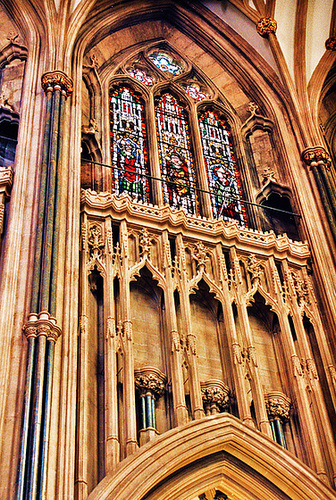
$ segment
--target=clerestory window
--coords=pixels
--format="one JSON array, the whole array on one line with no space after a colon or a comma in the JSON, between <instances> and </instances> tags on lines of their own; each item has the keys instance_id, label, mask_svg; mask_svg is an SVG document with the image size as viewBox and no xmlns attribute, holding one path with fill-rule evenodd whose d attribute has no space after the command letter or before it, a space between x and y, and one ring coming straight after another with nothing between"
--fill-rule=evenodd
<instances>
[{"instance_id":1,"label":"clerestory window","mask_svg":"<svg viewBox=\"0 0 336 500\"><path fill-rule=\"evenodd\" d=\"M111 190L118 195L126 193L136 202L161 204L167 204L174 210L182 210L191 215L198 215L237 221L241 226L247 223L241 183L230 126L221 101L213 99L211 90L198 74L181 58L166 49L158 47L141 54L122 69L124 76L111 84L109 97L110 109L110 144L112 172Z\"/></svg>"}]
</instances>

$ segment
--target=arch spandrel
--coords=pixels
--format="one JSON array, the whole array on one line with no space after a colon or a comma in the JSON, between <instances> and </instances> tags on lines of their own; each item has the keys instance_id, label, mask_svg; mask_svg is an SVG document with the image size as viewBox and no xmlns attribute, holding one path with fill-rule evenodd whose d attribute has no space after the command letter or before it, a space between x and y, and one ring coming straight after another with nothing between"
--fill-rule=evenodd
<instances>
[{"instance_id":1,"label":"arch spandrel","mask_svg":"<svg viewBox=\"0 0 336 500\"><path fill-rule=\"evenodd\" d=\"M231 498L244 500L248 499L269 500L278 498L296 500L331 500L336 498L335 493L324 485L312 471L305 466L291 454L257 431L251 429L230 414L225 414L198 421L194 421L182 427L169 431L152 443L148 443L117 467L115 471L107 475L89 495L88 500L169 500L190 500L210 487L218 486ZM209 464L214 456L210 469L205 467L203 472L202 462Z\"/></svg>"}]
</instances>

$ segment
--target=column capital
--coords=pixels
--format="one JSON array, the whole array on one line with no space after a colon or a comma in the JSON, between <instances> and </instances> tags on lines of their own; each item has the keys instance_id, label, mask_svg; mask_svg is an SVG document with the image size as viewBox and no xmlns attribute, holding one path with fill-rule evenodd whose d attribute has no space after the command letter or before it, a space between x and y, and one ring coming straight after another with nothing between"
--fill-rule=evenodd
<instances>
[{"instance_id":1,"label":"column capital","mask_svg":"<svg viewBox=\"0 0 336 500\"><path fill-rule=\"evenodd\" d=\"M135 377L135 385L137 389L141 395L145 395L147 393L151 394L154 397L158 398L164 394L165 387L167 380L165 375L158 369L150 366L148 366L138 369L136 369L134 373Z\"/></svg>"},{"instance_id":2,"label":"column capital","mask_svg":"<svg viewBox=\"0 0 336 500\"><path fill-rule=\"evenodd\" d=\"M48 341L50 340L56 343L57 339L61 335L62 331L60 327L56 325L56 319L50 316L49 312L43 311L38 314L33 313L28 315L28 321L24 324L23 329L24 334L26 335L27 339L31 337L46 336Z\"/></svg>"},{"instance_id":3,"label":"column capital","mask_svg":"<svg viewBox=\"0 0 336 500\"><path fill-rule=\"evenodd\" d=\"M258 22L256 28L257 31L260 36L264 37L268 37L269 34L275 34L277 29L277 23L275 19L271 17L262 17Z\"/></svg>"},{"instance_id":4,"label":"column capital","mask_svg":"<svg viewBox=\"0 0 336 500\"><path fill-rule=\"evenodd\" d=\"M284 394L278 391L271 391L265 395L265 399L266 407L268 415L271 420L278 420L285 421L289 419L289 415L291 403L291 400Z\"/></svg>"},{"instance_id":5,"label":"column capital","mask_svg":"<svg viewBox=\"0 0 336 500\"><path fill-rule=\"evenodd\" d=\"M302 152L301 157L302 161L308 166L314 167L319 165L327 167L329 169L331 165L331 158L329 154L323 146L319 145L307 148Z\"/></svg>"},{"instance_id":6,"label":"column capital","mask_svg":"<svg viewBox=\"0 0 336 500\"><path fill-rule=\"evenodd\" d=\"M205 382L201 382L201 387L202 399L205 406L207 415L212 414L218 413L222 410L227 410L230 404L230 389L220 380L216 379L212 379Z\"/></svg>"},{"instance_id":7,"label":"column capital","mask_svg":"<svg viewBox=\"0 0 336 500\"><path fill-rule=\"evenodd\" d=\"M48 72L42 75L41 82L42 87L45 92L52 91L58 88L68 96L73 92L73 83L71 78L67 76L64 72L57 70L56 71Z\"/></svg>"},{"instance_id":8,"label":"column capital","mask_svg":"<svg viewBox=\"0 0 336 500\"><path fill-rule=\"evenodd\" d=\"M336 36L332 36L327 39L325 43L325 46L327 50L336 51Z\"/></svg>"}]
</instances>

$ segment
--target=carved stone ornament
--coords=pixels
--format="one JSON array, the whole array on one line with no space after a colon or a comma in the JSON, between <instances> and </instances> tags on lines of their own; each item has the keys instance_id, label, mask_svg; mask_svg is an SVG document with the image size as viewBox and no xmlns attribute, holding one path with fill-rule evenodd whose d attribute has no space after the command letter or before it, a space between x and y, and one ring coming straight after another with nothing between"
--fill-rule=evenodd
<instances>
[{"instance_id":1,"label":"carved stone ornament","mask_svg":"<svg viewBox=\"0 0 336 500\"><path fill-rule=\"evenodd\" d=\"M5 201L9 196L12 185L13 179L13 171L12 167L4 167L0 166L0 235L2 234L3 230L4 219L5 209Z\"/></svg>"},{"instance_id":2,"label":"carved stone ornament","mask_svg":"<svg viewBox=\"0 0 336 500\"><path fill-rule=\"evenodd\" d=\"M201 382L201 390L203 402L205 406L206 415L219 413L222 410L227 410L230 404L230 389L220 380L212 379L205 382Z\"/></svg>"},{"instance_id":3,"label":"carved stone ornament","mask_svg":"<svg viewBox=\"0 0 336 500\"><path fill-rule=\"evenodd\" d=\"M269 167L265 167L262 173L262 184L264 185L268 182L273 182L277 183L277 180L275 172Z\"/></svg>"},{"instance_id":4,"label":"carved stone ornament","mask_svg":"<svg viewBox=\"0 0 336 500\"><path fill-rule=\"evenodd\" d=\"M196 338L194 334L188 334L187 337L187 348L192 355L196 355Z\"/></svg>"},{"instance_id":5,"label":"carved stone ornament","mask_svg":"<svg viewBox=\"0 0 336 500\"><path fill-rule=\"evenodd\" d=\"M66 95L70 95L73 91L73 83L71 78L67 76L64 72L60 71L54 71L52 72L48 72L43 75L41 81L42 87L45 92L52 91L59 87Z\"/></svg>"},{"instance_id":6,"label":"carved stone ornament","mask_svg":"<svg viewBox=\"0 0 336 500\"><path fill-rule=\"evenodd\" d=\"M256 28L259 35L263 37L267 37L270 33L275 34L277 29L277 24L276 20L270 17L262 17L257 24Z\"/></svg>"},{"instance_id":7,"label":"carved stone ornament","mask_svg":"<svg viewBox=\"0 0 336 500\"><path fill-rule=\"evenodd\" d=\"M163 395L167 381L166 377L159 369L149 366L147 366L140 369L136 369L134 373L135 377L135 385L141 396L142 395L149 394L156 398L158 398Z\"/></svg>"},{"instance_id":8,"label":"carved stone ornament","mask_svg":"<svg viewBox=\"0 0 336 500\"><path fill-rule=\"evenodd\" d=\"M310 358L306 360L306 365L308 374L311 379L318 379L318 375L316 365L314 360Z\"/></svg>"},{"instance_id":9,"label":"carved stone ornament","mask_svg":"<svg viewBox=\"0 0 336 500\"><path fill-rule=\"evenodd\" d=\"M241 364L243 360L241 347L240 346L238 343L233 343L232 345L234 360L235 364Z\"/></svg>"},{"instance_id":10,"label":"carved stone ornament","mask_svg":"<svg viewBox=\"0 0 336 500\"><path fill-rule=\"evenodd\" d=\"M23 327L23 331L27 338L34 337L42 336L46 336L48 340L56 342L58 338L62 333L61 328L56 325L56 319L50 316L49 312L43 311L38 314L30 314L27 323Z\"/></svg>"},{"instance_id":11,"label":"carved stone ornament","mask_svg":"<svg viewBox=\"0 0 336 500\"><path fill-rule=\"evenodd\" d=\"M10 192L11 186L12 188L13 178L14 174L13 169L11 166L7 167L0 166L0 190L1 192L5 192L6 196L8 196Z\"/></svg>"},{"instance_id":12,"label":"carved stone ornament","mask_svg":"<svg viewBox=\"0 0 336 500\"><path fill-rule=\"evenodd\" d=\"M140 238L140 243L142 250L142 257L144 258L145 256L149 257L149 255L151 244L151 239L147 229L143 229Z\"/></svg>"},{"instance_id":13,"label":"carved stone ornament","mask_svg":"<svg viewBox=\"0 0 336 500\"><path fill-rule=\"evenodd\" d=\"M328 38L325 43L325 46L327 50L336 51L336 36L334 36L329 38Z\"/></svg>"},{"instance_id":14,"label":"carved stone ornament","mask_svg":"<svg viewBox=\"0 0 336 500\"><path fill-rule=\"evenodd\" d=\"M85 336L87 334L88 330L89 319L88 318L86 315L81 315L79 319L80 333Z\"/></svg>"},{"instance_id":15,"label":"carved stone ornament","mask_svg":"<svg viewBox=\"0 0 336 500\"><path fill-rule=\"evenodd\" d=\"M290 408L291 404L291 400L284 394L280 392L276 391L271 391L265 395L265 400L267 412L271 420L278 420L285 421L289 419Z\"/></svg>"},{"instance_id":16,"label":"carved stone ornament","mask_svg":"<svg viewBox=\"0 0 336 500\"><path fill-rule=\"evenodd\" d=\"M172 341L172 352L181 350L180 349L181 343L181 340L178 331L174 330L173 329L171 333Z\"/></svg>"},{"instance_id":17,"label":"carved stone ornament","mask_svg":"<svg viewBox=\"0 0 336 500\"><path fill-rule=\"evenodd\" d=\"M194 259L197 263L197 268L200 270L204 270L206 261L208 260L208 258L204 244L201 241L194 246L193 253L193 257Z\"/></svg>"},{"instance_id":18,"label":"carved stone ornament","mask_svg":"<svg viewBox=\"0 0 336 500\"><path fill-rule=\"evenodd\" d=\"M99 224L94 224L90 226L89 231L89 236L88 241L90 250L90 254L93 260L94 259L99 259L102 255L104 244L102 233L102 228Z\"/></svg>"},{"instance_id":19,"label":"carved stone ornament","mask_svg":"<svg viewBox=\"0 0 336 500\"><path fill-rule=\"evenodd\" d=\"M17 40L19 36L19 34L15 32L9 32L6 38L7 38L7 41L8 39L10 43L14 43L18 41Z\"/></svg>"},{"instance_id":20,"label":"carved stone ornament","mask_svg":"<svg viewBox=\"0 0 336 500\"><path fill-rule=\"evenodd\" d=\"M305 149L302 153L301 157L305 164L312 167L318 166L324 166L329 169L331 166L331 158L328 152L321 146L316 146Z\"/></svg>"},{"instance_id":21,"label":"carved stone ornament","mask_svg":"<svg viewBox=\"0 0 336 500\"><path fill-rule=\"evenodd\" d=\"M251 114L251 116L252 116L256 115L259 108L259 106L255 103L252 101L250 102L249 102L248 106L248 110Z\"/></svg>"},{"instance_id":22,"label":"carved stone ornament","mask_svg":"<svg viewBox=\"0 0 336 500\"><path fill-rule=\"evenodd\" d=\"M291 271L290 275L293 283L299 306L302 306L308 299L308 290L305 281L301 279L298 273L294 271Z\"/></svg>"},{"instance_id":23,"label":"carved stone ornament","mask_svg":"<svg viewBox=\"0 0 336 500\"><path fill-rule=\"evenodd\" d=\"M299 376L302 377L303 375L304 368L303 363L302 363L297 355L292 355L292 358L291 356L293 366L294 374L295 377Z\"/></svg>"},{"instance_id":24,"label":"carved stone ornament","mask_svg":"<svg viewBox=\"0 0 336 500\"><path fill-rule=\"evenodd\" d=\"M262 272L262 267L260 261L261 260L258 260L254 254L250 254L248 257L247 269L250 274L251 274L253 283L256 280L260 281L261 276Z\"/></svg>"}]
</instances>

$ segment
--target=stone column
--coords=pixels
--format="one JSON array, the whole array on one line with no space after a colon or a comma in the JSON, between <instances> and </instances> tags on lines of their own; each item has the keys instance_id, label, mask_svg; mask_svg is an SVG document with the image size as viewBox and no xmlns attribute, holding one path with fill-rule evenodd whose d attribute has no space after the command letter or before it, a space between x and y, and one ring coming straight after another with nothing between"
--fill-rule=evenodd
<instances>
[{"instance_id":1,"label":"stone column","mask_svg":"<svg viewBox=\"0 0 336 500\"><path fill-rule=\"evenodd\" d=\"M45 498L45 474L46 470L49 435L51 397L53 370L54 348L56 342L61 333L61 329L56 324L56 320L47 313L43 312L37 315L31 313L27 322L24 326L24 332L28 341L28 347L24 412L23 423L17 495L18 499L28 499Z\"/></svg>"},{"instance_id":2,"label":"stone column","mask_svg":"<svg viewBox=\"0 0 336 500\"><path fill-rule=\"evenodd\" d=\"M72 80L60 70L44 74L42 78L42 86L46 94L46 118L43 142L35 249L35 255L32 284L31 313L24 328L28 341L28 351L26 373L25 402L22 431L20 461L18 476L17 499L28 499L45 498L46 490L46 469L48 450L54 353L54 345L61 331L56 325L56 320L53 316L56 310L56 281L58 262L58 248L60 203L59 170L61 156L63 115L66 97L72 93Z\"/></svg>"},{"instance_id":3,"label":"stone column","mask_svg":"<svg viewBox=\"0 0 336 500\"><path fill-rule=\"evenodd\" d=\"M135 386L139 394L140 402L140 423L141 427L140 434L140 446L153 439L158 433L156 427L156 423L155 400L159 399L164 393L167 380L165 375L159 370L153 367L148 366L135 370Z\"/></svg>"},{"instance_id":4,"label":"stone column","mask_svg":"<svg viewBox=\"0 0 336 500\"><path fill-rule=\"evenodd\" d=\"M183 358L183 349L180 334L177 327L177 320L174 299L174 291L173 272L177 272L175 267L172 266L172 261L169 242L168 231L163 231L164 247L164 265L167 288L165 292L166 314L166 321L169 334L170 354L170 374L171 380L175 422L176 426L185 425L188 421L188 413L185 400L182 366Z\"/></svg>"},{"instance_id":5,"label":"stone column","mask_svg":"<svg viewBox=\"0 0 336 500\"><path fill-rule=\"evenodd\" d=\"M336 183L331 172L331 158L325 149L321 146L316 146L305 149L302 153L301 157L305 164L310 167L313 173L327 218L335 241L336 241Z\"/></svg>"},{"instance_id":6,"label":"stone column","mask_svg":"<svg viewBox=\"0 0 336 500\"><path fill-rule=\"evenodd\" d=\"M283 428L283 423L289 420L289 415L291 402L289 398L282 393L277 391L271 391L265 395L265 400L267 412L270 420L273 434L274 441L275 441L283 447L287 449Z\"/></svg>"}]
</instances>

